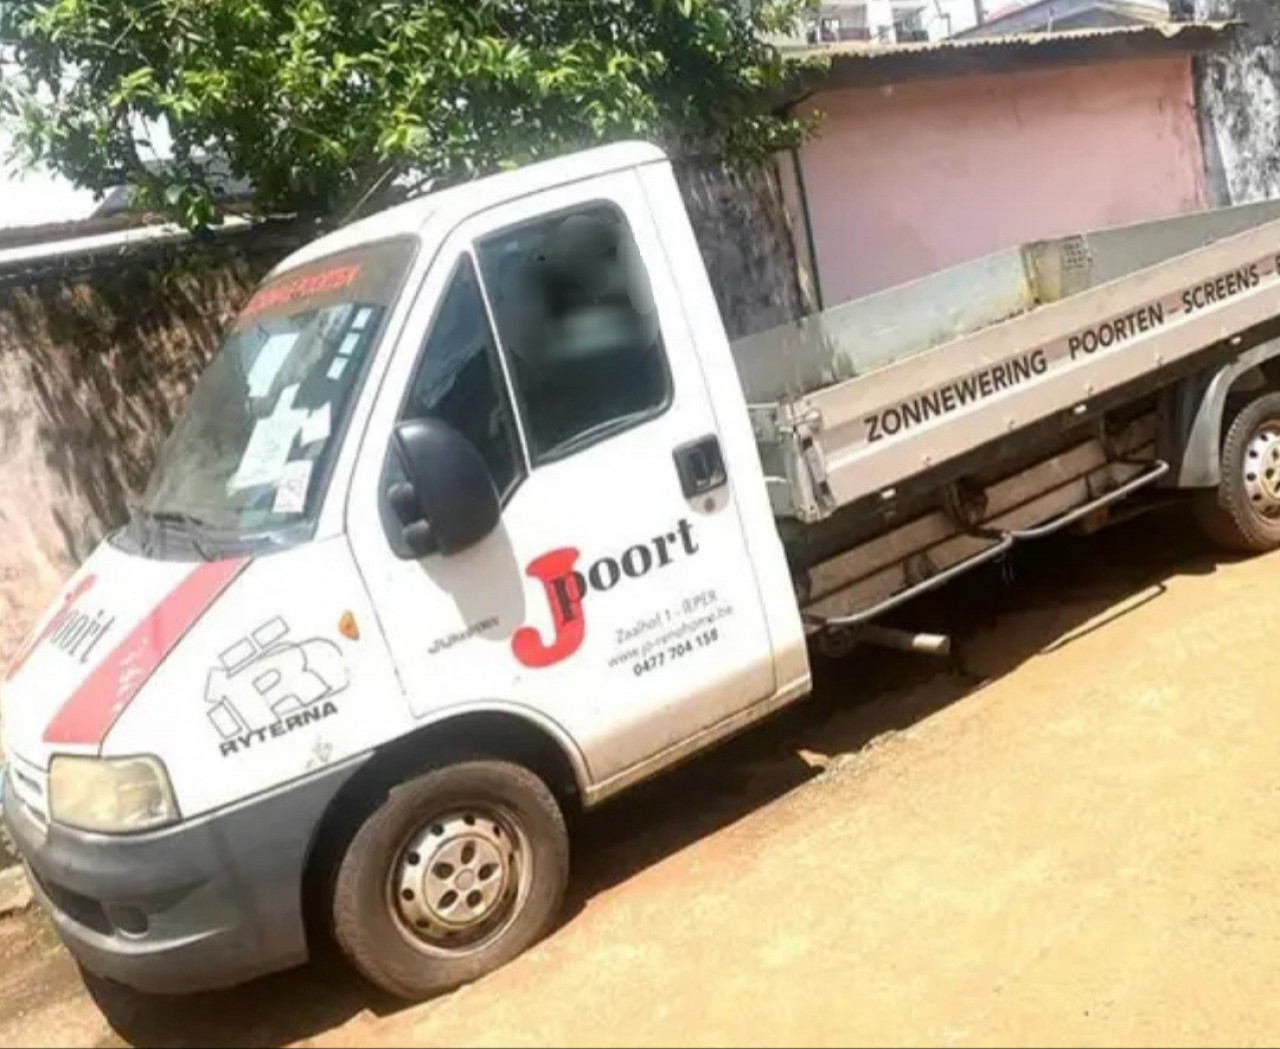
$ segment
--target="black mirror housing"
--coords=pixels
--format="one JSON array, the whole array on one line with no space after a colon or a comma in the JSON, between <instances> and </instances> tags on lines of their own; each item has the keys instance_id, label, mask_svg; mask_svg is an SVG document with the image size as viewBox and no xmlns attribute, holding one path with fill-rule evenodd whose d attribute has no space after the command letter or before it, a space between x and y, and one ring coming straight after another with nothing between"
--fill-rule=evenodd
<instances>
[{"instance_id":1,"label":"black mirror housing","mask_svg":"<svg viewBox=\"0 0 1280 1049\"><path fill-rule=\"evenodd\" d=\"M499 498L484 460L472 444L454 428L436 418L404 420L396 426L391 443L408 480L392 485L385 496L402 526L402 541L415 557L437 552L447 556L459 553L484 540L497 526L500 516Z\"/></svg>"}]
</instances>

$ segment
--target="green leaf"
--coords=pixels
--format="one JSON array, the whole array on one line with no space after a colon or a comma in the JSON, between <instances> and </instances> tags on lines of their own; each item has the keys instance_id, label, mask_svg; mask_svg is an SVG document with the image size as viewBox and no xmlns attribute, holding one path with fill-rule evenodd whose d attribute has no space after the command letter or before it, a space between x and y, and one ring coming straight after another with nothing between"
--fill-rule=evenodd
<instances>
[{"instance_id":1,"label":"green leaf","mask_svg":"<svg viewBox=\"0 0 1280 1049\"><path fill-rule=\"evenodd\" d=\"M260 210L315 215L334 210L384 162L411 158L415 171L442 184L618 137L642 135L671 145L720 150L751 161L801 140L814 126L778 110L791 70L763 36L790 23L810 3L799 0L336 0L0 0L0 29L17 63L0 90L0 112L15 124L14 145L26 162L41 158L71 180L101 193L128 177L152 187L138 161L157 126L167 126L174 140L174 164L149 201L188 226L217 222L216 173L229 172L252 183Z\"/></svg>"}]
</instances>

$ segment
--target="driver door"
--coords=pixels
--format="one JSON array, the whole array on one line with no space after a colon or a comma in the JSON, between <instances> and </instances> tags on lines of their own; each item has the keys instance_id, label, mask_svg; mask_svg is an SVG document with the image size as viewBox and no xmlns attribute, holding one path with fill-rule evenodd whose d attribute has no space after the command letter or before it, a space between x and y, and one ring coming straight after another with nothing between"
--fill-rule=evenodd
<instances>
[{"instance_id":1,"label":"driver door","mask_svg":"<svg viewBox=\"0 0 1280 1049\"><path fill-rule=\"evenodd\" d=\"M577 743L597 784L772 695L777 688L770 639L729 473L720 454L716 422L696 352L637 174L624 171L531 196L472 217L448 237L429 271L390 367L360 453L348 508L349 535L415 716L425 721L472 709L504 709L550 724ZM465 436L482 455L502 501L501 521L487 538L461 553L413 558L396 545L397 523L385 496L399 469L389 450L396 421L427 416L443 420Z\"/></svg>"}]
</instances>

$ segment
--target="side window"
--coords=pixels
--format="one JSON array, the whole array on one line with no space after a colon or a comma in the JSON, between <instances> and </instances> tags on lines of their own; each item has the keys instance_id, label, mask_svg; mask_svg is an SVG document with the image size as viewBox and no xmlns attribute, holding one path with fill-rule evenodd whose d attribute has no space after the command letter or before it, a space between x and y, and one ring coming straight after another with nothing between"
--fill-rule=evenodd
<instances>
[{"instance_id":1,"label":"side window","mask_svg":"<svg viewBox=\"0 0 1280 1049\"><path fill-rule=\"evenodd\" d=\"M463 256L454 271L427 336L400 419L437 417L465 436L482 455L500 495L506 495L521 473L522 461L491 328L470 256Z\"/></svg>"},{"instance_id":2,"label":"side window","mask_svg":"<svg viewBox=\"0 0 1280 1049\"><path fill-rule=\"evenodd\" d=\"M599 203L543 218L486 238L476 249L522 413L534 463L562 457L660 413L670 401L671 383L649 279L624 216L614 205Z\"/></svg>"}]
</instances>

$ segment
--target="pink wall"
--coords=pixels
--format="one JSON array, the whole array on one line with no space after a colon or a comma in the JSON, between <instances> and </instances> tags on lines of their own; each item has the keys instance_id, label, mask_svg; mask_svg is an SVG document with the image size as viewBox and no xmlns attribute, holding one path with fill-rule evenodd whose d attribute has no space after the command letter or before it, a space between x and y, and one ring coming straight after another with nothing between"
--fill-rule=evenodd
<instances>
[{"instance_id":1,"label":"pink wall","mask_svg":"<svg viewBox=\"0 0 1280 1049\"><path fill-rule=\"evenodd\" d=\"M1205 207L1202 152L1193 109L1189 57L1181 56L828 92L814 100L827 115L819 138L803 147L803 165L825 304L832 305L1025 241L1176 214Z\"/></svg>"}]
</instances>

